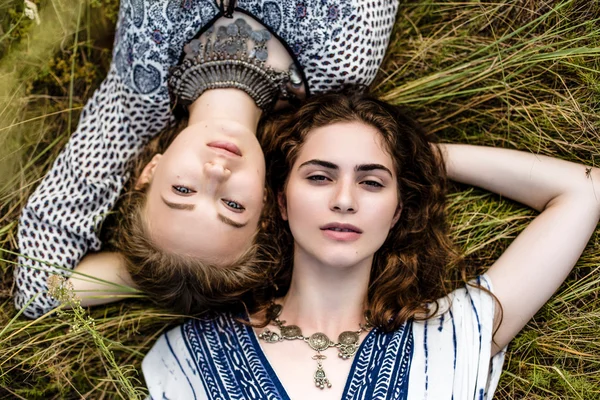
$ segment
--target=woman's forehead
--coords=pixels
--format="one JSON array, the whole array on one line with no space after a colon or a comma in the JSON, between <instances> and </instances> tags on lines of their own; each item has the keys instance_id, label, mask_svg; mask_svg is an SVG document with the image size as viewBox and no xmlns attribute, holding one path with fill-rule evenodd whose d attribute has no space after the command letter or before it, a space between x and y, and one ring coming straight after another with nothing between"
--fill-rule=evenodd
<instances>
[{"instance_id":1,"label":"woman's forehead","mask_svg":"<svg viewBox=\"0 0 600 400\"><path fill-rule=\"evenodd\" d=\"M298 156L298 160L301 158L321 156L319 157L333 157L343 160L349 161L352 159L362 162L371 159L386 160L390 163L393 163L383 136L378 129L372 126L361 122L354 121L352 122L340 122L313 129L308 133Z\"/></svg>"}]
</instances>

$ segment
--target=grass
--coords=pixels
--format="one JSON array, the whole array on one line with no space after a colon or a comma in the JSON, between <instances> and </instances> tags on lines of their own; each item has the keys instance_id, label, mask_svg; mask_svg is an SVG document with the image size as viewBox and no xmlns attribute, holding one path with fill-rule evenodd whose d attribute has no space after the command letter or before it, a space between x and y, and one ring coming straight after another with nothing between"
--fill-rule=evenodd
<instances>
[{"instance_id":1,"label":"grass","mask_svg":"<svg viewBox=\"0 0 600 400\"><path fill-rule=\"evenodd\" d=\"M0 267L3 271L0 281L0 398L142 398L145 392L140 371L141 360L160 332L181 319L149 306L141 299L83 311L77 308L31 322L19 316L12 306L12 270L16 257L16 230L19 211L77 125L79 112L108 70L118 1L39 0L40 26L23 16L23 1L5 0L0 4ZM587 0L555 1L550 0L437 2L403 2L376 91L389 102L411 106L428 129L447 141L517 148L599 167L600 119L600 2ZM600 238L597 232L566 282L509 347L504 372L495 398L499 399L600 399ZM475 271L483 271L535 215L531 210L475 188L455 186L450 198L452 233Z\"/></svg>"}]
</instances>

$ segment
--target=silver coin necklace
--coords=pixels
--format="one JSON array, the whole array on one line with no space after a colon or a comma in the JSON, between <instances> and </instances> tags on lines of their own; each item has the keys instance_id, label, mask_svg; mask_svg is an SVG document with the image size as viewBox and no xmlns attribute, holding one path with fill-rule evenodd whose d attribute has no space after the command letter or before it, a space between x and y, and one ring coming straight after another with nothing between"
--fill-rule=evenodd
<instances>
[{"instance_id":1,"label":"silver coin necklace","mask_svg":"<svg viewBox=\"0 0 600 400\"><path fill-rule=\"evenodd\" d=\"M343 331L338 337L338 341L334 342L326 335L320 332L316 332L309 336L304 336L300 328L296 325L286 325L286 321L279 319L283 308L281 305L273 303L267 311L267 318L271 323L279 328L279 333L272 331L267 328L257 336L266 343L277 343L286 340L303 340L312 349L317 353L311 358L317 362L317 368L313 376L315 386L321 389L328 388L332 386L323 368L323 362L327 357L320 353L331 347L336 347L338 350L338 357L347 360L352 358L358 351L361 333L369 330L371 327L365 314L366 324L359 324L359 329L355 331Z\"/></svg>"}]
</instances>

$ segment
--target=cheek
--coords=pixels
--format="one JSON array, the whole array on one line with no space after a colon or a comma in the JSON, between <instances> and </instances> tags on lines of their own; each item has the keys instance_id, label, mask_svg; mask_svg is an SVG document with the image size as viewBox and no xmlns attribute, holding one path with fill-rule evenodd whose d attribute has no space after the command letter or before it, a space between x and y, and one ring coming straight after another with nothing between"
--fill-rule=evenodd
<instances>
[{"instance_id":1,"label":"cheek","mask_svg":"<svg viewBox=\"0 0 600 400\"><path fill-rule=\"evenodd\" d=\"M308 223L315 217L318 210L322 207L323 201L322 197L318 191L308 188L296 181L290 180L287 185L286 190L286 203L287 215L290 226L302 226Z\"/></svg>"},{"instance_id":2,"label":"cheek","mask_svg":"<svg viewBox=\"0 0 600 400\"><path fill-rule=\"evenodd\" d=\"M372 201L367 204L365 211L369 214L367 220L375 227L385 232L386 235L391 228L398 205L398 201L397 196L391 195L384 198L377 199L380 201Z\"/></svg>"},{"instance_id":3,"label":"cheek","mask_svg":"<svg viewBox=\"0 0 600 400\"><path fill-rule=\"evenodd\" d=\"M297 186L292 182L288 182L285 193L285 209L287 215L288 221L291 225L297 225L294 223L298 220L298 216L301 217L304 212L303 208L303 202L299 196L299 190L297 190Z\"/></svg>"},{"instance_id":4,"label":"cheek","mask_svg":"<svg viewBox=\"0 0 600 400\"><path fill-rule=\"evenodd\" d=\"M248 188L250 188L254 192L260 191L261 193L264 189L265 185L265 171L259 166L247 166L244 170L240 172L238 182Z\"/></svg>"},{"instance_id":5,"label":"cheek","mask_svg":"<svg viewBox=\"0 0 600 400\"><path fill-rule=\"evenodd\" d=\"M253 198L259 196L262 200L262 197L265 185L265 178L264 174L254 168L249 168L242 171L235 172L229 179L229 189L241 194L244 194Z\"/></svg>"}]
</instances>

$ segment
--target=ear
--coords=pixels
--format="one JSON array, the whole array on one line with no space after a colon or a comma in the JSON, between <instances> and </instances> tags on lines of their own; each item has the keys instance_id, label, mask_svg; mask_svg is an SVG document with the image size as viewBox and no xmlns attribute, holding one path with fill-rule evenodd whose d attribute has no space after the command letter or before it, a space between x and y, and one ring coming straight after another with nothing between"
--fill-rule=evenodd
<instances>
[{"instance_id":1,"label":"ear","mask_svg":"<svg viewBox=\"0 0 600 400\"><path fill-rule=\"evenodd\" d=\"M399 203L395 212L390 229L393 228L398 221L400 217L402 210L402 205L403 204Z\"/></svg>"},{"instance_id":2,"label":"ear","mask_svg":"<svg viewBox=\"0 0 600 400\"><path fill-rule=\"evenodd\" d=\"M287 211L287 203L285 195L283 192L279 192L277 196L277 200L279 208L280 213L283 220L287 221L288 220Z\"/></svg>"},{"instance_id":3,"label":"ear","mask_svg":"<svg viewBox=\"0 0 600 400\"><path fill-rule=\"evenodd\" d=\"M156 154L148 164L144 168L137 180L134 188L137 190L141 190L151 183L157 165L163 154Z\"/></svg>"}]
</instances>

